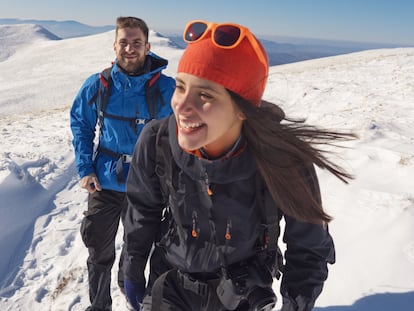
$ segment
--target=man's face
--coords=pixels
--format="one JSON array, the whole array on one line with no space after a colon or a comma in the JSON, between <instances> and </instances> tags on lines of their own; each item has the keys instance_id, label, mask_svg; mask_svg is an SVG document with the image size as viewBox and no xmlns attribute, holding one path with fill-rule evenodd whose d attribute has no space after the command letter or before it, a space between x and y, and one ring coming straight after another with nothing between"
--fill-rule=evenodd
<instances>
[{"instance_id":1,"label":"man's face","mask_svg":"<svg viewBox=\"0 0 414 311\"><path fill-rule=\"evenodd\" d=\"M114 50L118 61L118 65L128 73L134 73L138 71L144 64L146 55L150 52L150 44L146 40L144 33L138 28L122 28L117 31L116 39L114 43Z\"/></svg>"}]
</instances>

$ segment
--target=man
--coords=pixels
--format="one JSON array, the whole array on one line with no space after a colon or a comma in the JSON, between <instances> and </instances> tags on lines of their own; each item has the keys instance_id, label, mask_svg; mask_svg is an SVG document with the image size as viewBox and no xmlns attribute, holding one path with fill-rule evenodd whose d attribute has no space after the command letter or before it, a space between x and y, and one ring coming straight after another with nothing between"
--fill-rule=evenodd
<instances>
[{"instance_id":1,"label":"man","mask_svg":"<svg viewBox=\"0 0 414 311\"><path fill-rule=\"evenodd\" d=\"M131 157L136 142L145 124L152 119L166 117L172 113L170 101L175 85L175 80L160 73L169 62L151 52L148 37L149 29L143 20L133 17L119 17L117 20L114 47L116 59L111 69L106 71L107 76L97 73L91 76L85 81L74 100L70 115L70 122L77 166L81 187L88 191L88 207L81 225L81 235L89 253L87 264L89 279L89 293L91 304L86 310L111 310L112 299L110 293L111 269L115 259L115 239L120 220L124 220L127 204L125 193L126 189L125 183ZM122 266L124 250L122 250L118 274L118 285L124 293L124 283ZM95 134L99 135L99 142L94 144ZM99 133L95 133L98 123Z\"/></svg>"}]
</instances>

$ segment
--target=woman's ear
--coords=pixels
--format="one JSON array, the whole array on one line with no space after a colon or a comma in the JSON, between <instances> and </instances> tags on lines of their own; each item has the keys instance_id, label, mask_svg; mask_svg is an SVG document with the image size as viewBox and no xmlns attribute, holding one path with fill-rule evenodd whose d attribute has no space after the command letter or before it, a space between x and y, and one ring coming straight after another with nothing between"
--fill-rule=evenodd
<instances>
[{"instance_id":1,"label":"woman's ear","mask_svg":"<svg viewBox=\"0 0 414 311\"><path fill-rule=\"evenodd\" d=\"M237 113L237 117L240 119L238 120L242 120L243 121L247 119L245 115L242 111L239 110Z\"/></svg>"}]
</instances>

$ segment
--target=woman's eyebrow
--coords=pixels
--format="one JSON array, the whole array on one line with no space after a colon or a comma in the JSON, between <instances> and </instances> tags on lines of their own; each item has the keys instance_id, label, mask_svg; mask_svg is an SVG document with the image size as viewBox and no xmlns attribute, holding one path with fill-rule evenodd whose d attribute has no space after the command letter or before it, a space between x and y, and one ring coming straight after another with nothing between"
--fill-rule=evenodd
<instances>
[{"instance_id":1,"label":"woman's eyebrow","mask_svg":"<svg viewBox=\"0 0 414 311\"><path fill-rule=\"evenodd\" d=\"M207 82L199 82L192 84L193 87L207 90L215 92L218 92L217 88L216 88L209 83ZM186 85L185 81L177 77L176 80L176 81L185 85Z\"/></svg>"}]
</instances>

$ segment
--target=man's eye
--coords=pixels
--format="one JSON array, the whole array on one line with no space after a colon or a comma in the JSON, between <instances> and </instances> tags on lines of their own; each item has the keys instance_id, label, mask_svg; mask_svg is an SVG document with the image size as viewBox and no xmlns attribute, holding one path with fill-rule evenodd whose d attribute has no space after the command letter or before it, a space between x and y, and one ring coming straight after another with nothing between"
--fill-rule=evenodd
<instances>
[{"instance_id":1,"label":"man's eye","mask_svg":"<svg viewBox=\"0 0 414 311\"><path fill-rule=\"evenodd\" d=\"M129 45L130 45L135 48L139 48L143 46L144 45L141 41L137 41L135 42L129 43L125 41L122 41L118 43L121 47L125 47Z\"/></svg>"}]
</instances>

